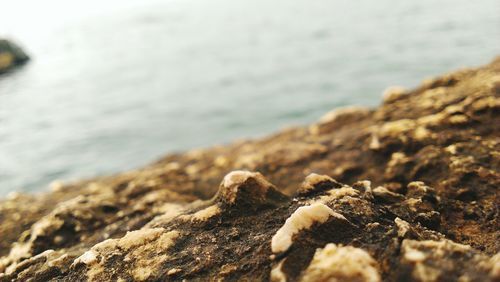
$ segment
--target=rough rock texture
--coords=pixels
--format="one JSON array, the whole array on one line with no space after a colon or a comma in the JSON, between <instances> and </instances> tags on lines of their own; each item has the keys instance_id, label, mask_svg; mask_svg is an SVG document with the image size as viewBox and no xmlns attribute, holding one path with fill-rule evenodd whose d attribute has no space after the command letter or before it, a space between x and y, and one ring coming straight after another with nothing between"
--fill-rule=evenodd
<instances>
[{"instance_id":1,"label":"rough rock texture","mask_svg":"<svg viewBox=\"0 0 500 282\"><path fill-rule=\"evenodd\" d=\"M16 66L21 65L28 61L29 59L28 55L18 46L12 42L5 39L0 39L0 74L1 74L11 69Z\"/></svg>"},{"instance_id":2,"label":"rough rock texture","mask_svg":"<svg viewBox=\"0 0 500 282\"><path fill-rule=\"evenodd\" d=\"M53 183L51 192L35 196L14 194L0 202L0 281L208 281L500 281L500 225L499 221L500 151L500 63L499 59L485 67L459 71L426 81L418 88L410 91L394 88L387 91L383 104L378 109L352 108L335 110L311 126L286 130L262 140L248 141L168 156L145 168L118 175L69 184Z\"/></svg>"}]
</instances>

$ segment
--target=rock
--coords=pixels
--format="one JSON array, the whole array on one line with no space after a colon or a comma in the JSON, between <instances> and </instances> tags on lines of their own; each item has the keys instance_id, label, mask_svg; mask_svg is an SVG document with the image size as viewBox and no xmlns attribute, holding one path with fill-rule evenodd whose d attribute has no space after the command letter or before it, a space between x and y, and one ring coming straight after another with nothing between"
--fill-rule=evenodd
<instances>
[{"instance_id":1,"label":"rock","mask_svg":"<svg viewBox=\"0 0 500 282\"><path fill-rule=\"evenodd\" d=\"M286 200L286 196L282 194L258 172L242 171L233 171L225 176L220 186L220 188L216 197L221 203L233 206L237 206L241 209L244 205L248 205L248 208L259 208L263 205L275 205L280 202Z\"/></svg>"},{"instance_id":2,"label":"rock","mask_svg":"<svg viewBox=\"0 0 500 282\"><path fill-rule=\"evenodd\" d=\"M340 184L327 175L320 175L312 173L307 176L297 192L300 195L310 195L330 190L335 187L336 188L340 188L341 186Z\"/></svg>"},{"instance_id":3,"label":"rock","mask_svg":"<svg viewBox=\"0 0 500 282\"><path fill-rule=\"evenodd\" d=\"M344 216L335 212L330 208L324 204L320 203L316 203L312 205L299 207L285 222L285 224L276 232L271 241L271 248L274 254L287 251L293 242L292 237L304 229L310 229L313 224L323 224L332 217L342 220L346 220Z\"/></svg>"},{"instance_id":4,"label":"rock","mask_svg":"<svg viewBox=\"0 0 500 282\"><path fill-rule=\"evenodd\" d=\"M4 39L0 39L0 74L5 72L16 66L22 65L28 61L29 57L19 46L12 42L8 40Z\"/></svg>"},{"instance_id":5,"label":"rock","mask_svg":"<svg viewBox=\"0 0 500 282\"><path fill-rule=\"evenodd\" d=\"M499 201L500 172L500 58L487 66L451 73L426 82L414 90L390 89L381 107L371 110L357 108L332 112L312 126L289 129L260 140L245 141L168 156L142 169L111 176L71 183L58 182L56 189L37 195L15 194L0 201L0 281L208 281L500 281Z\"/></svg>"},{"instance_id":6,"label":"rock","mask_svg":"<svg viewBox=\"0 0 500 282\"><path fill-rule=\"evenodd\" d=\"M322 249L317 250L309 266L305 271L301 280L302 282L327 281L348 281L377 282L381 281L376 261L364 250L350 246L344 247L329 243Z\"/></svg>"}]
</instances>

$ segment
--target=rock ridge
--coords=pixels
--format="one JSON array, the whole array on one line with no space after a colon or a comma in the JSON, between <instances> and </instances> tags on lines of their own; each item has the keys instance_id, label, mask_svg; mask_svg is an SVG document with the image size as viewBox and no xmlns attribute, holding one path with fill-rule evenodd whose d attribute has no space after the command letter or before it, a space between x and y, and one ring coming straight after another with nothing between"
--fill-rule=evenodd
<instances>
[{"instance_id":1,"label":"rock ridge","mask_svg":"<svg viewBox=\"0 0 500 282\"><path fill-rule=\"evenodd\" d=\"M231 144L170 155L144 168L116 175L71 183L54 182L50 192L39 195L13 194L0 201L0 281L500 281L500 224L499 220L500 152L500 58L483 67L456 71L424 82L414 90L391 88L386 91L382 105L375 109L357 108L334 110L312 125L285 130L263 139L242 141Z\"/></svg>"}]
</instances>

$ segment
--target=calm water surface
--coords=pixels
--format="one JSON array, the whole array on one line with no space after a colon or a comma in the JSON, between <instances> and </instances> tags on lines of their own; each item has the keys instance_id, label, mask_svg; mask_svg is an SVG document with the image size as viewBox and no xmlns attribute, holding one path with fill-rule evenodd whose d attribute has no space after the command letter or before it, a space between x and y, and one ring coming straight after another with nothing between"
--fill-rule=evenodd
<instances>
[{"instance_id":1,"label":"calm water surface","mask_svg":"<svg viewBox=\"0 0 500 282\"><path fill-rule=\"evenodd\" d=\"M500 2L496 0L472 1L460 0L430 1L239 0L180 0L154 1L124 0L118 1L0 0L0 36L9 36L21 42L32 56L34 61L23 68L0 78L0 197L10 191L35 191L43 189L54 179L73 179L115 172L140 166L168 152L228 142L234 138L259 136L289 125L311 122L332 108L352 104L373 106L379 103L382 91L389 85L414 86L424 78L460 67L484 64L500 53Z\"/></svg>"}]
</instances>

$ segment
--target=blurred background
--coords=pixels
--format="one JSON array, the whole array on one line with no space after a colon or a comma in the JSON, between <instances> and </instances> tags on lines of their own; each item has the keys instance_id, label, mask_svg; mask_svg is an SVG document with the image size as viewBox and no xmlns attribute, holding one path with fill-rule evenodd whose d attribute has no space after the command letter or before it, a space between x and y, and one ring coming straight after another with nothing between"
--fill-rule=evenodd
<instances>
[{"instance_id":1,"label":"blurred background","mask_svg":"<svg viewBox=\"0 0 500 282\"><path fill-rule=\"evenodd\" d=\"M332 108L354 104L372 106L379 104L383 90L391 85L416 86L422 79L461 67L485 64L500 53L500 1L496 0L422 0L416 1L372 0L147 0L0 0L0 37L13 39L31 55L32 61L21 68L0 76L0 196L12 191L40 191L55 179L69 180L121 171L141 166L171 152L229 142L235 138L258 137L287 126L312 122Z\"/></svg>"}]
</instances>

